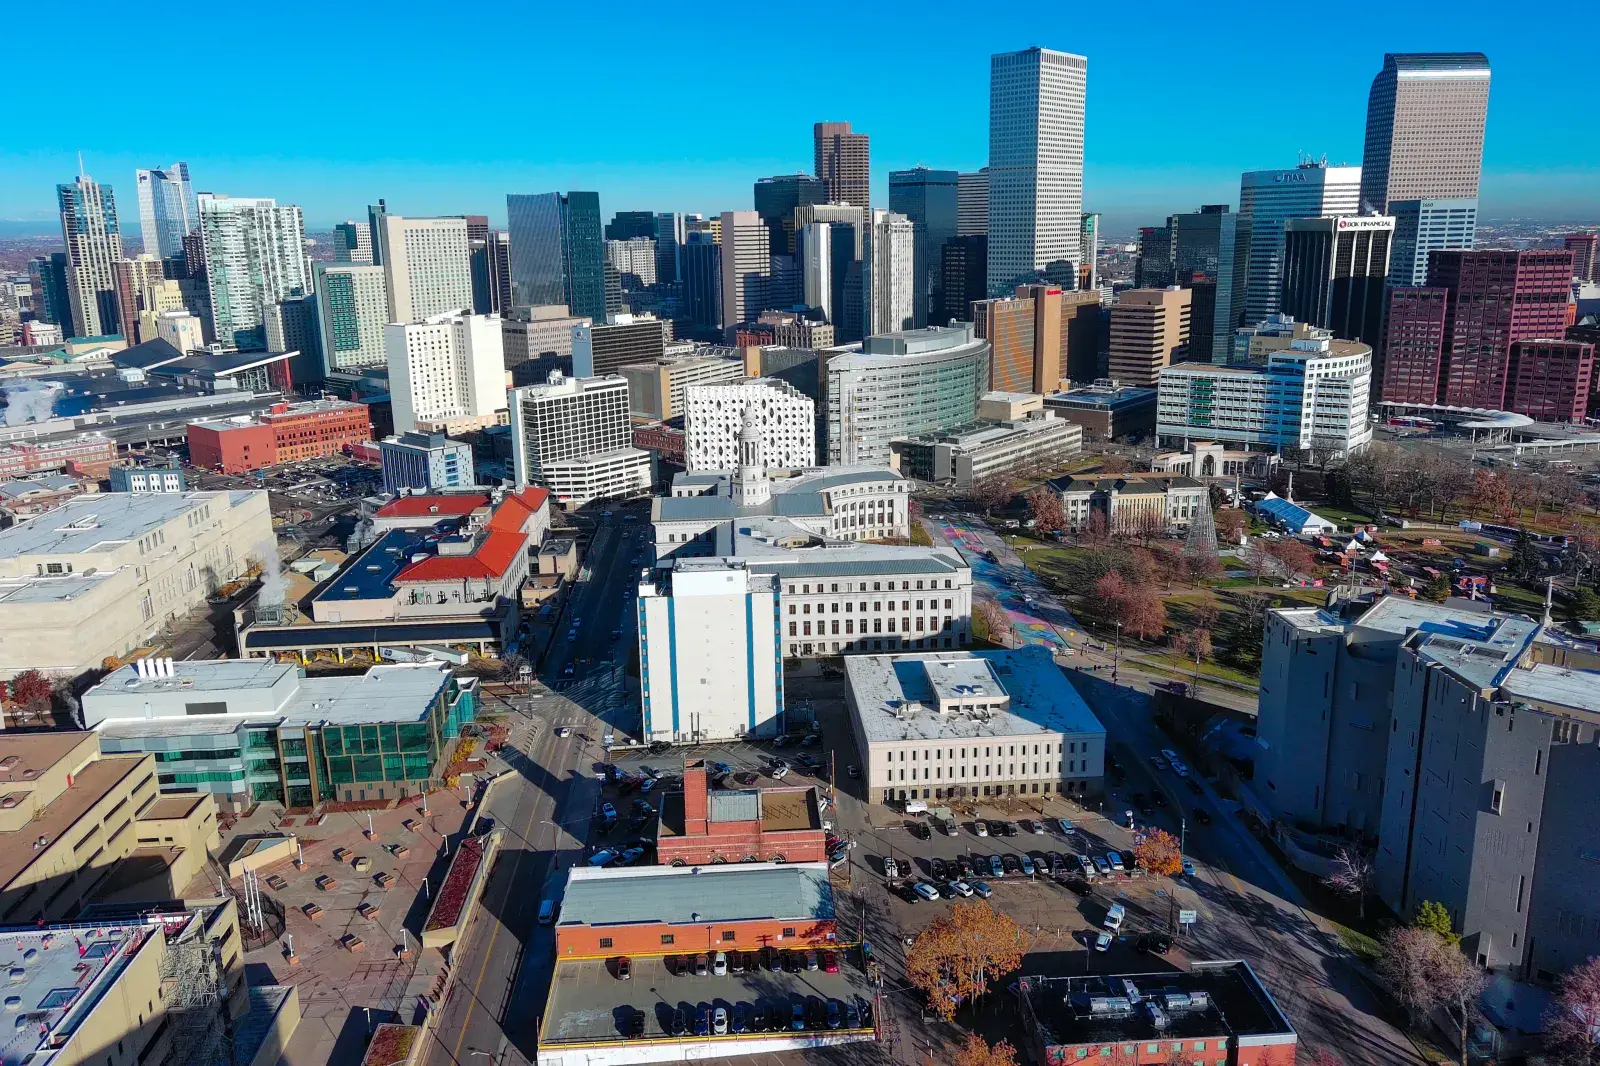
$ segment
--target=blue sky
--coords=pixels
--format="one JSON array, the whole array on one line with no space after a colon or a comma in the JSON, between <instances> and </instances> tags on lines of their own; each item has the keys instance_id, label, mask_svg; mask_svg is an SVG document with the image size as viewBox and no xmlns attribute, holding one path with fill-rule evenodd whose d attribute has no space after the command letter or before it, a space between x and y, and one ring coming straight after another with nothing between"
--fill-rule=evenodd
<instances>
[{"instance_id":1,"label":"blue sky","mask_svg":"<svg viewBox=\"0 0 1600 1066\"><path fill-rule=\"evenodd\" d=\"M358 214L380 195L397 214L486 213L503 225L505 193L598 188L606 217L618 209L713 211L750 207L753 179L811 167L811 123L844 119L871 135L874 203L886 202L887 171L917 164L975 170L987 157L988 55L1038 44L1089 57L1085 200L1116 231L1206 202L1236 202L1240 171L1293 165L1299 150L1359 164L1368 87L1385 51L1485 50L1494 69L1482 193L1485 216L1600 217L1600 140L1582 132L1594 71L1571 47L1593 31L1593 4L1556 0L1531 17L1504 3L1233 3L1055 4L1022 9L940 1L912 4L557 4L283 3L272 5L142 5L85 0L72 22L93 29L105 56L29 80L0 149L0 220L52 220L55 182L72 179L80 149L90 174L116 188L126 225L136 228L132 170L187 159L199 189L301 204L312 229ZM21 4L10 28L43 61L62 38L58 13L48 4Z\"/></svg>"}]
</instances>

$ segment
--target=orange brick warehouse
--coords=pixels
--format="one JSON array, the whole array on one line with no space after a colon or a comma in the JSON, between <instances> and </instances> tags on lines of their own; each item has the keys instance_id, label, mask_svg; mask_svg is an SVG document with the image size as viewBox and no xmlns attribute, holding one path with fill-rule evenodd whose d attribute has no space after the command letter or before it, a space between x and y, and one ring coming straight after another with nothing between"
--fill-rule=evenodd
<instances>
[{"instance_id":1,"label":"orange brick warehouse","mask_svg":"<svg viewBox=\"0 0 1600 1066\"><path fill-rule=\"evenodd\" d=\"M192 465L234 474L281 464L341 454L345 448L371 440L372 432L367 406L340 400L324 399L295 404L279 402L262 416L198 421L187 426L187 439Z\"/></svg>"}]
</instances>

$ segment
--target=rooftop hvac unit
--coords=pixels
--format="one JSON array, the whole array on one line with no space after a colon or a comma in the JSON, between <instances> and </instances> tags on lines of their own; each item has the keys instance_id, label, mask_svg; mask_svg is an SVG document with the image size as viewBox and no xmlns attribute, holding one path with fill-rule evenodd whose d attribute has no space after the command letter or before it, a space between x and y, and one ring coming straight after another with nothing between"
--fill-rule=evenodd
<instances>
[{"instance_id":1,"label":"rooftop hvac unit","mask_svg":"<svg viewBox=\"0 0 1600 1066\"><path fill-rule=\"evenodd\" d=\"M1165 1030L1170 1024L1170 1020L1164 1012L1152 1001L1147 1000L1146 1004L1152 1025L1156 1030Z\"/></svg>"},{"instance_id":2,"label":"rooftop hvac unit","mask_svg":"<svg viewBox=\"0 0 1600 1066\"><path fill-rule=\"evenodd\" d=\"M1117 996L1102 996L1098 997L1091 997L1089 1002L1091 1014L1100 1015L1125 1014L1131 1012L1132 1006L1128 998Z\"/></svg>"}]
</instances>

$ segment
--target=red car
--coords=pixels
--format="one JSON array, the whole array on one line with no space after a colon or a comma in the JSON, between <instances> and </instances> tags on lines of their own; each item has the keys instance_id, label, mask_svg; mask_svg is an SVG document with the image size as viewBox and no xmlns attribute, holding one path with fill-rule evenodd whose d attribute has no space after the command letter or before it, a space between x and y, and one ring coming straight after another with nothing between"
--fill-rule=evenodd
<instances>
[{"instance_id":1,"label":"red car","mask_svg":"<svg viewBox=\"0 0 1600 1066\"><path fill-rule=\"evenodd\" d=\"M832 974L837 973L839 969L836 953L830 951L824 951L822 959L822 967L825 972Z\"/></svg>"}]
</instances>

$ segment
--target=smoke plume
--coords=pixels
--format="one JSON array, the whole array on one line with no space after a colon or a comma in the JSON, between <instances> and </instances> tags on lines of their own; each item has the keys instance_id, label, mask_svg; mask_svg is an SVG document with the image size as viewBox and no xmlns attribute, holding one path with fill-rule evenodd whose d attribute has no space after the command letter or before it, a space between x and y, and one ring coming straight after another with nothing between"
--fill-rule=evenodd
<instances>
[{"instance_id":1,"label":"smoke plume","mask_svg":"<svg viewBox=\"0 0 1600 1066\"><path fill-rule=\"evenodd\" d=\"M52 382L29 381L17 381L0 386L6 402L5 415L5 425L9 427L21 426L31 422L43 422L53 418L55 394L61 387Z\"/></svg>"}]
</instances>

